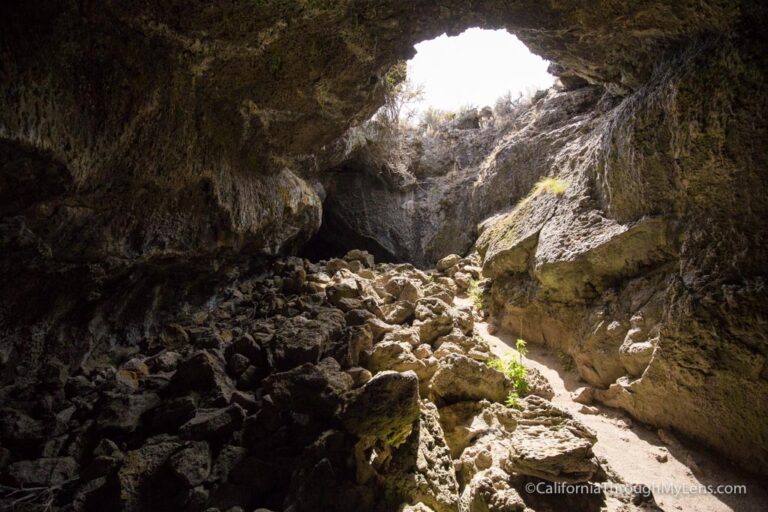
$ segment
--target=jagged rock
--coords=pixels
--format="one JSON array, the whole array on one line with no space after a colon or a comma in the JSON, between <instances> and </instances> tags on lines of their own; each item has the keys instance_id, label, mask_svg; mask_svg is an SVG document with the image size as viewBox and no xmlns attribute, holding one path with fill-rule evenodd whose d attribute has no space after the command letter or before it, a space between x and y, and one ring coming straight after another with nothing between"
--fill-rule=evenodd
<instances>
[{"instance_id":1,"label":"jagged rock","mask_svg":"<svg viewBox=\"0 0 768 512\"><path fill-rule=\"evenodd\" d=\"M400 342L405 343L414 348L421 344L419 336L418 328L411 327L409 328L402 328L393 330L389 332L383 337L382 342Z\"/></svg>"},{"instance_id":2,"label":"jagged rock","mask_svg":"<svg viewBox=\"0 0 768 512\"><path fill-rule=\"evenodd\" d=\"M415 309L415 305L411 302L401 300L392 304L385 305L381 308L384 314L383 320L390 324L402 324L413 316Z\"/></svg>"},{"instance_id":3,"label":"jagged rock","mask_svg":"<svg viewBox=\"0 0 768 512\"><path fill-rule=\"evenodd\" d=\"M40 378L41 382L48 386L56 388L62 388L66 383L70 369L63 363L57 360L50 360L45 363L40 370Z\"/></svg>"},{"instance_id":4,"label":"jagged rock","mask_svg":"<svg viewBox=\"0 0 768 512\"><path fill-rule=\"evenodd\" d=\"M458 290L462 292L467 291L470 287L472 283L472 279L470 275L466 273L462 272L457 272L452 276Z\"/></svg>"},{"instance_id":5,"label":"jagged rock","mask_svg":"<svg viewBox=\"0 0 768 512\"><path fill-rule=\"evenodd\" d=\"M274 337L269 343L269 356L271 365L280 370L288 370L304 363L316 363L320 361L321 356L328 348L330 341L340 335L345 323L344 316L341 310L330 308L317 309L317 319L309 319L302 316L298 316L285 320L277 329Z\"/></svg>"},{"instance_id":6,"label":"jagged rock","mask_svg":"<svg viewBox=\"0 0 768 512\"><path fill-rule=\"evenodd\" d=\"M228 361L236 354L245 357L253 365L258 368L264 368L266 364L266 355L264 350L260 344L250 334L244 334L227 346L226 353Z\"/></svg>"},{"instance_id":7,"label":"jagged rock","mask_svg":"<svg viewBox=\"0 0 768 512\"><path fill-rule=\"evenodd\" d=\"M398 510L398 512L434 512L434 510L423 503L419 502L414 505L410 505L406 504L402 505Z\"/></svg>"},{"instance_id":8,"label":"jagged rock","mask_svg":"<svg viewBox=\"0 0 768 512\"><path fill-rule=\"evenodd\" d=\"M226 444L219 452L212 466L210 473L210 480L220 482L226 482L229 478L229 476L235 466L243 460L247 456L248 452L247 448Z\"/></svg>"},{"instance_id":9,"label":"jagged rock","mask_svg":"<svg viewBox=\"0 0 768 512\"><path fill-rule=\"evenodd\" d=\"M169 388L172 393L183 394L191 391L195 391L210 397L212 405L224 405L228 403L234 390L234 385L227 375L224 364L218 357L206 351L199 351L181 364L180 364L170 383Z\"/></svg>"},{"instance_id":10,"label":"jagged rock","mask_svg":"<svg viewBox=\"0 0 768 512\"><path fill-rule=\"evenodd\" d=\"M345 317L347 325L352 326L357 326L365 324L369 319L374 319L377 317L372 313L365 309L357 308L359 309L353 309L346 312Z\"/></svg>"},{"instance_id":11,"label":"jagged rock","mask_svg":"<svg viewBox=\"0 0 768 512\"><path fill-rule=\"evenodd\" d=\"M366 383L372 379L372 375L370 371L364 368L358 367L346 369L346 371L352 379L354 389L355 388L359 387Z\"/></svg>"},{"instance_id":12,"label":"jagged rock","mask_svg":"<svg viewBox=\"0 0 768 512\"><path fill-rule=\"evenodd\" d=\"M193 487L201 484L208 478L211 468L211 455L209 445L205 442L192 442L187 446L172 455L169 460L169 464L173 474L179 478L187 487Z\"/></svg>"},{"instance_id":13,"label":"jagged rock","mask_svg":"<svg viewBox=\"0 0 768 512\"><path fill-rule=\"evenodd\" d=\"M371 372L375 373L387 370L392 370L400 372L404 372L410 370L414 371L421 380L427 379L431 376L425 363L419 359L412 353L409 345L401 342L390 342L382 341L374 346L366 356L364 361L365 365Z\"/></svg>"},{"instance_id":14,"label":"jagged rock","mask_svg":"<svg viewBox=\"0 0 768 512\"><path fill-rule=\"evenodd\" d=\"M322 364L314 365L307 363L286 372L272 374L263 381L263 393L270 396L276 407L286 411L293 411L327 417L334 415L341 404L341 395L352 387L352 380L350 376L340 370L340 366L334 359L326 358Z\"/></svg>"},{"instance_id":15,"label":"jagged rock","mask_svg":"<svg viewBox=\"0 0 768 512\"><path fill-rule=\"evenodd\" d=\"M500 469L495 467L477 473L464 489L461 498L462 506L469 512L523 512L528 507L516 490L509 484L509 475Z\"/></svg>"},{"instance_id":16,"label":"jagged rock","mask_svg":"<svg viewBox=\"0 0 768 512\"><path fill-rule=\"evenodd\" d=\"M463 355L454 354L442 359L439 368L432 378L431 383L431 389L438 400L445 402L455 402L467 400L480 400L485 399L496 402L504 401L508 391L504 375L482 363L473 360Z\"/></svg>"},{"instance_id":17,"label":"jagged rock","mask_svg":"<svg viewBox=\"0 0 768 512\"><path fill-rule=\"evenodd\" d=\"M595 440L594 435L586 431L583 426L575 422L564 412L536 397L528 397L523 402L527 416L540 419L520 423L512 435L509 457L503 461L503 469L510 473L515 472L557 482L586 482L602 471L591 450Z\"/></svg>"},{"instance_id":18,"label":"jagged rock","mask_svg":"<svg viewBox=\"0 0 768 512\"><path fill-rule=\"evenodd\" d=\"M236 378L243 374L249 366L252 366L249 359L245 356L239 353L235 353L228 359L227 364L227 369L229 373L232 377Z\"/></svg>"},{"instance_id":19,"label":"jagged rock","mask_svg":"<svg viewBox=\"0 0 768 512\"><path fill-rule=\"evenodd\" d=\"M56 458L41 458L34 460L27 460L15 462L8 467L8 475L20 486L28 487L49 486L56 486L68 481L74 479L77 473L78 465L74 458L70 457L58 457Z\"/></svg>"},{"instance_id":20,"label":"jagged rock","mask_svg":"<svg viewBox=\"0 0 768 512\"><path fill-rule=\"evenodd\" d=\"M416 305L415 314L416 321L414 321L413 326L419 328L419 338L422 343L430 343L439 337L451 332L454 326L454 322L450 306L441 300L433 297L418 300Z\"/></svg>"},{"instance_id":21,"label":"jagged rock","mask_svg":"<svg viewBox=\"0 0 768 512\"><path fill-rule=\"evenodd\" d=\"M146 444L138 449L129 451L125 455L124 462L117 474L117 499L121 510L137 512L159 504L152 501L152 483L170 456L184 445L175 438L162 436L148 440Z\"/></svg>"},{"instance_id":22,"label":"jagged rock","mask_svg":"<svg viewBox=\"0 0 768 512\"><path fill-rule=\"evenodd\" d=\"M541 374L537 368L528 367L526 368L525 381L528 386L528 393L545 399L550 400L555 396L555 394L548 380Z\"/></svg>"},{"instance_id":23,"label":"jagged rock","mask_svg":"<svg viewBox=\"0 0 768 512\"><path fill-rule=\"evenodd\" d=\"M198 440L220 440L228 438L230 435L241 428L246 414L241 406L233 404L228 407L221 409L200 409L196 412L195 416L180 427L179 434L183 437Z\"/></svg>"},{"instance_id":24,"label":"jagged rock","mask_svg":"<svg viewBox=\"0 0 768 512\"><path fill-rule=\"evenodd\" d=\"M439 271L444 271L458 264L461 261L462 257L456 254L452 254L447 256L446 256L439 260L436 264L435 268Z\"/></svg>"},{"instance_id":25,"label":"jagged rock","mask_svg":"<svg viewBox=\"0 0 768 512\"><path fill-rule=\"evenodd\" d=\"M440 421L453 458L458 459L462 466L457 471L461 484L466 484L476 472L489 468L489 464L475 464L481 459L489 459L497 463L507 457L511 434L517 427L520 413L503 405L482 400L460 402L440 408Z\"/></svg>"},{"instance_id":26,"label":"jagged rock","mask_svg":"<svg viewBox=\"0 0 768 512\"><path fill-rule=\"evenodd\" d=\"M459 511L459 488L453 469L453 462L440 425L438 411L432 403L422 399L418 421L405 443L393 451L392 459L384 474L385 486L408 503L423 503L436 512Z\"/></svg>"},{"instance_id":27,"label":"jagged rock","mask_svg":"<svg viewBox=\"0 0 768 512\"><path fill-rule=\"evenodd\" d=\"M172 433L179 427L191 419L195 414L197 408L197 404L194 397L186 396L164 401L151 412L151 424L154 431Z\"/></svg>"},{"instance_id":28,"label":"jagged rock","mask_svg":"<svg viewBox=\"0 0 768 512\"><path fill-rule=\"evenodd\" d=\"M380 340L388 333L392 332L396 330L396 326L390 324L377 318L371 318L366 320L365 324L370 330L373 336L374 344Z\"/></svg>"},{"instance_id":29,"label":"jagged rock","mask_svg":"<svg viewBox=\"0 0 768 512\"><path fill-rule=\"evenodd\" d=\"M341 416L345 429L363 439L377 439L396 446L403 442L411 432L412 426L419 416L419 396L418 379L415 373L408 371L400 373L393 371L381 371L362 387L350 393L346 399L346 404Z\"/></svg>"},{"instance_id":30,"label":"jagged rock","mask_svg":"<svg viewBox=\"0 0 768 512\"><path fill-rule=\"evenodd\" d=\"M347 368L359 365L362 353L371 349L373 345L373 337L370 328L366 326L352 326L346 328L342 337L332 344L328 352L343 368Z\"/></svg>"},{"instance_id":31,"label":"jagged rock","mask_svg":"<svg viewBox=\"0 0 768 512\"><path fill-rule=\"evenodd\" d=\"M147 359L146 363L149 369L153 372L161 372L174 371L183 358L178 352L167 350L163 350L163 351Z\"/></svg>"},{"instance_id":32,"label":"jagged rock","mask_svg":"<svg viewBox=\"0 0 768 512\"><path fill-rule=\"evenodd\" d=\"M97 427L101 429L109 429L113 428L123 430L129 432L134 431L140 424L143 415L148 411L156 406L160 403L160 399L158 395L154 393L149 393L134 395L130 395L109 393L99 415L96 420Z\"/></svg>"},{"instance_id":33,"label":"jagged rock","mask_svg":"<svg viewBox=\"0 0 768 512\"><path fill-rule=\"evenodd\" d=\"M373 267L375 262L374 256L366 251L354 249L349 251L344 257L345 260L349 262L354 261L358 261L364 263L368 267Z\"/></svg>"},{"instance_id":34,"label":"jagged rock","mask_svg":"<svg viewBox=\"0 0 768 512\"><path fill-rule=\"evenodd\" d=\"M0 437L7 446L18 443L22 445L35 443L43 438L45 434L45 428L41 422L16 409L6 408L0 409Z\"/></svg>"},{"instance_id":35,"label":"jagged rock","mask_svg":"<svg viewBox=\"0 0 768 512\"><path fill-rule=\"evenodd\" d=\"M442 359L452 354L464 355L466 351L460 346L452 342L443 342L439 344L439 347L434 352L434 356L438 359Z\"/></svg>"},{"instance_id":36,"label":"jagged rock","mask_svg":"<svg viewBox=\"0 0 768 512\"><path fill-rule=\"evenodd\" d=\"M592 405L594 398L594 388L590 387L580 387L575 390L571 395L571 399L575 402L586 405Z\"/></svg>"}]
</instances>

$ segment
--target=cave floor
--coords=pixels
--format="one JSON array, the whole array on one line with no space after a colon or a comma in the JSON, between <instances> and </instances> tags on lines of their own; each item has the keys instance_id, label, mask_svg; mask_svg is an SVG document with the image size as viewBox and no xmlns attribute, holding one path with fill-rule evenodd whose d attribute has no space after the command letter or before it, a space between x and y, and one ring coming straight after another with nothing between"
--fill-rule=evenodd
<instances>
[{"instance_id":1,"label":"cave floor","mask_svg":"<svg viewBox=\"0 0 768 512\"><path fill-rule=\"evenodd\" d=\"M657 505L665 510L680 510L688 512L768 511L768 491L764 483L732 466L701 446L677 439L672 433L636 422L623 412L595 403L584 413L584 406L572 399L571 392L586 385L575 370L565 371L555 351L539 345L529 345L527 354L523 359L526 367L535 368L547 379L555 394L552 403L567 411L597 434L597 442L594 447L595 454L602 459L627 483L641 483L652 487ZM500 357L516 354L514 336L500 333L490 335L487 322L482 320L475 323L476 332L486 340L494 354ZM699 486L715 486L720 485L746 485L747 494L713 494L698 491ZM456 297L456 306L469 306L472 302L468 297ZM694 492L676 494L671 489L692 489Z\"/></svg>"}]
</instances>

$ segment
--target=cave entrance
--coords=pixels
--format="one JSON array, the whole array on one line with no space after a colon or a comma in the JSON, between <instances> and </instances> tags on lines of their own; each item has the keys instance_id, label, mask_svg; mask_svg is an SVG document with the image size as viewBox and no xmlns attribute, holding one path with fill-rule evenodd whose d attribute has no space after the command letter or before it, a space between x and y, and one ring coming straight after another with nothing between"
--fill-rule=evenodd
<instances>
[{"instance_id":1,"label":"cave entrance","mask_svg":"<svg viewBox=\"0 0 768 512\"><path fill-rule=\"evenodd\" d=\"M531 96L538 90L547 89L553 85L555 78L547 72L549 62L534 54L516 37L504 29L492 30L470 28L456 36L442 35L434 39L421 42L414 47L418 53L407 63L407 79L422 89L422 98L412 106L417 119L429 108L444 112L456 112L472 107L494 106L500 99L514 99L524 96Z\"/></svg>"},{"instance_id":2,"label":"cave entrance","mask_svg":"<svg viewBox=\"0 0 768 512\"><path fill-rule=\"evenodd\" d=\"M369 121L350 128L340 146L344 154L322 177L326 196L323 206L323 218L320 230L305 247L302 255L314 260L343 256L350 249L364 249L375 255L378 261L412 263L420 267L429 267L446 252L466 252L474 241L475 219L437 208L438 202L453 201L433 191L440 186L438 182L458 160L468 160L458 153L445 160L445 169L436 168L424 155L436 135L442 130L480 130L490 111L499 117L532 98L537 91L551 87L556 79L547 72L549 63L531 52L521 41L507 31L471 28L456 36L443 35L414 45L416 52L412 59L395 65L384 80L385 104ZM472 205L460 205L461 212L472 210Z\"/></svg>"}]
</instances>

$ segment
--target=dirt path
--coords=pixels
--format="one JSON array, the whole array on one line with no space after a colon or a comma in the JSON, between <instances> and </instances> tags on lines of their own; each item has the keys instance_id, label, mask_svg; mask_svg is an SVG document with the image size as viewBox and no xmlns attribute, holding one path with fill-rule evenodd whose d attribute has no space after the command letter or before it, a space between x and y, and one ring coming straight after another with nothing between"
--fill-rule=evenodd
<instances>
[{"instance_id":1,"label":"dirt path","mask_svg":"<svg viewBox=\"0 0 768 512\"><path fill-rule=\"evenodd\" d=\"M743 473L700 448L681 443L672 436L664 436L666 441L661 440L656 429L635 423L625 413L597 404L592 414L581 413L582 405L573 401L570 396L574 390L585 385L575 370L565 371L555 354L543 347L528 345L529 352L524 359L526 366L537 368L550 383L555 393L552 403L568 411L597 434L598 440L593 451L628 483L642 483L652 487L658 505L666 511L705 512L763 512L768 511L768 484ZM514 353L515 339L502 335L490 335L486 322L476 322L476 330L489 344L493 352L500 357ZM700 486L730 485L746 485L746 494L710 494L699 490ZM686 495L663 491L672 487L694 489ZM456 298L456 305L465 306L472 304L468 298Z\"/></svg>"}]
</instances>

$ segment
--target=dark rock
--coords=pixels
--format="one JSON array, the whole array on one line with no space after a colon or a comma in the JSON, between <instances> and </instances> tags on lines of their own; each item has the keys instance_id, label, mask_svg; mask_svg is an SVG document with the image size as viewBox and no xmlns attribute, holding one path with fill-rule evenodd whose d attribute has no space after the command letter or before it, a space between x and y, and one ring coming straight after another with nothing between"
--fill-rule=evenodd
<instances>
[{"instance_id":1,"label":"dark rock","mask_svg":"<svg viewBox=\"0 0 768 512\"><path fill-rule=\"evenodd\" d=\"M324 308L316 311L317 317L312 320L303 316L298 316L285 320L277 329L274 337L269 344L269 354L271 366L280 370L287 370L304 363L318 363L321 356L329 347L331 340L339 336L344 326L344 318L342 312L336 309Z\"/></svg>"},{"instance_id":2,"label":"dark rock","mask_svg":"<svg viewBox=\"0 0 768 512\"><path fill-rule=\"evenodd\" d=\"M180 435L184 437L199 440L221 441L226 439L242 427L243 422L245 415L244 409L235 403L223 409L201 409L196 412L195 416L182 426L179 430Z\"/></svg>"},{"instance_id":3,"label":"dark rock","mask_svg":"<svg viewBox=\"0 0 768 512\"><path fill-rule=\"evenodd\" d=\"M161 436L156 438L150 438L144 446L127 452L123 463L117 474L116 500L121 510L136 512L158 506L159 502L154 500L156 490L153 485L161 475L161 470L171 455L184 446L178 439L166 436Z\"/></svg>"},{"instance_id":4,"label":"dark rock","mask_svg":"<svg viewBox=\"0 0 768 512\"><path fill-rule=\"evenodd\" d=\"M210 449L207 443L203 442L192 442L181 450L175 453L170 457L169 462L170 467L174 475L178 477L187 487L194 487L203 483L209 476L211 469L211 456Z\"/></svg>"},{"instance_id":5,"label":"dark rock","mask_svg":"<svg viewBox=\"0 0 768 512\"><path fill-rule=\"evenodd\" d=\"M419 417L419 381L414 372L400 372L386 371L378 373L362 387L350 393L347 397L342 419L345 428L350 432L362 438L371 438L395 445L402 443L409 435L413 424Z\"/></svg>"},{"instance_id":6,"label":"dark rock","mask_svg":"<svg viewBox=\"0 0 768 512\"><path fill-rule=\"evenodd\" d=\"M352 384L351 377L340 370L340 366L332 359L325 359L322 364L314 365L307 363L286 372L272 374L263 381L263 393L270 396L274 404L278 409L287 410L316 415L322 417L329 417L335 414L342 401L342 394L350 389Z\"/></svg>"},{"instance_id":7,"label":"dark rock","mask_svg":"<svg viewBox=\"0 0 768 512\"><path fill-rule=\"evenodd\" d=\"M169 388L172 393L181 394L195 391L209 397L212 405L224 405L229 402L234 386L227 375L222 361L216 356L206 351L202 351L195 354L181 364L172 379Z\"/></svg>"},{"instance_id":8,"label":"dark rock","mask_svg":"<svg viewBox=\"0 0 768 512\"><path fill-rule=\"evenodd\" d=\"M61 457L57 458L42 458L34 460L19 461L10 465L7 470L10 477L20 486L34 487L41 486L56 486L73 479L76 476L78 468L76 461L70 457Z\"/></svg>"},{"instance_id":9,"label":"dark rock","mask_svg":"<svg viewBox=\"0 0 768 512\"><path fill-rule=\"evenodd\" d=\"M251 364L249 358L243 355L238 353L234 353L228 358L227 365L227 369L230 375L235 378L239 377Z\"/></svg>"},{"instance_id":10,"label":"dark rock","mask_svg":"<svg viewBox=\"0 0 768 512\"><path fill-rule=\"evenodd\" d=\"M365 324L367 320L371 319L376 318L374 314L365 309L353 309L348 311L345 316L346 322L349 326L357 326Z\"/></svg>"},{"instance_id":11,"label":"dark rock","mask_svg":"<svg viewBox=\"0 0 768 512\"><path fill-rule=\"evenodd\" d=\"M109 393L105 396L105 401L96 420L96 426L100 429L117 429L129 432L136 430L140 425L142 421L142 416L160 403L160 399L157 394L151 393L132 395Z\"/></svg>"},{"instance_id":12,"label":"dark rock","mask_svg":"<svg viewBox=\"0 0 768 512\"><path fill-rule=\"evenodd\" d=\"M151 425L153 430L157 432L175 432L177 428L184 424L194 416L197 408L197 404L194 398L187 396L164 401L153 410L151 416Z\"/></svg>"}]
</instances>

